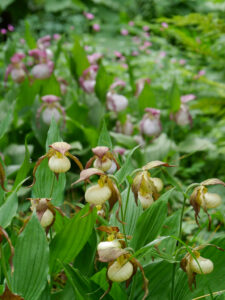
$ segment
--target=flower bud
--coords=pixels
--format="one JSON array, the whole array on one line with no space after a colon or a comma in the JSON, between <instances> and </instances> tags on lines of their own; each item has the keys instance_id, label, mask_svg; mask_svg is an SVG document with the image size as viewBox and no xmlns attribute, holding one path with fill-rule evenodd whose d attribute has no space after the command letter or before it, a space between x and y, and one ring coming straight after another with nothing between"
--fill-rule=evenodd
<instances>
[{"instance_id":1,"label":"flower bud","mask_svg":"<svg viewBox=\"0 0 225 300\"><path fill-rule=\"evenodd\" d=\"M50 125L52 119L54 116L55 121L58 122L60 120L61 116L58 110L54 107L50 108L51 107L47 108L43 111L42 118L44 123L48 125Z\"/></svg>"},{"instance_id":2,"label":"flower bud","mask_svg":"<svg viewBox=\"0 0 225 300\"><path fill-rule=\"evenodd\" d=\"M162 180L160 178L156 178L152 177L150 179L153 183L157 190L157 192L161 192L163 188L163 185L164 187Z\"/></svg>"},{"instance_id":3,"label":"flower bud","mask_svg":"<svg viewBox=\"0 0 225 300\"><path fill-rule=\"evenodd\" d=\"M12 80L18 83L20 83L24 81L26 75L24 70L21 68L18 69L16 68L12 70L11 73Z\"/></svg>"},{"instance_id":4,"label":"flower bud","mask_svg":"<svg viewBox=\"0 0 225 300\"><path fill-rule=\"evenodd\" d=\"M101 170L105 172L109 170L111 168L112 164L112 160L106 157L102 159L98 158L95 160L93 165L95 166L93 167Z\"/></svg>"},{"instance_id":5,"label":"flower bud","mask_svg":"<svg viewBox=\"0 0 225 300\"><path fill-rule=\"evenodd\" d=\"M208 274L212 272L214 267L213 262L211 260L204 258L200 256L199 257L195 259L197 259L197 261L193 258L191 256L190 263L190 267L192 271L198 274ZM198 261L198 263L196 262Z\"/></svg>"},{"instance_id":6,"label":"flower bud","mask_svg":"<svg viewBox=\"0 0 225 300\"><path fill-rule=\"evenodd\" d=\"M68 171L70 169L71 165L70 160L65 156L61 154L61 155L57 153L57 154L54 155L50 157L48 163L50 170L54 172L55 173L64 173Z\"/></svg>"},{"instance_id":7,"label":"flower bud","mask_svg":"<svg viewBox=\"0 0 225 300\"><path fill-rule=\"evenodd\" d=\"M109 268L107 274L109 279L114 282L122 282L127 280L132 276L134 269L132 263L129 262L129 261L122 265L117 261L115 261Z\"/></svg>"},{"instance_id":8,"label":"flower bud","mask_svg":"<svg viewBox=\"0 0 225 300\"><path fill-rule=\"evenodd\" d=\"M54 217L53 212L52 214L51 210L47 209L44 213L40 221L41 226L45 228L52 224Z\"/></svg>"},{"instance_id":9,"label":"flower bud","mask_svg":"<svg viewBox=\"0 0 225 300\"><path fill-rule=\"evenodd\" d=\"M97 184L90 187L86 190L85 197L86 202L96 205L101 205L106 202L110 198L112 193L108 185L101 186L98 184Z\"/></svg>"}]
</instances>

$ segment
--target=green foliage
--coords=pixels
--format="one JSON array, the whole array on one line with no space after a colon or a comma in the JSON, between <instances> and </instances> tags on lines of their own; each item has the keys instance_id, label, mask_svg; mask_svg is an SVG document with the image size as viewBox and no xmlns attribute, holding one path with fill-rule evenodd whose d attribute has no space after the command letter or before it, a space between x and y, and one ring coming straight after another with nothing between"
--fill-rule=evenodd
<instances>
[{"instance_id":1,"label":"green foliage","mask_svg":"<svg viewBox=\"0 0 225 300\"><path fill-rule=\"evenodd\" d=\"M107 73L104 66L101 64L98 71L96 79L95 92L97 96L100 100L101 102L105 102L106 100L106 95L109 89L109 88L113 81L113 76Z\"/></svg>"},{"instance_id":2,"label":"green foliage","mask_svg":"<svg viewBox=\"0 0 225 300\"><path fill-rule=\"evenodd\" d=\"M143 113L145 108L150 107L155 108L156 106L156 101L154 93L150 85L151 84L145 83L144 87L141 93L138 98L139 109L141 113Z\"/></svg>"},{"instance_id":3,"label":"green foliage","mask_svg":"<svg viewBox=\"0 0 225 300\"><path fill-rule=\"evenodd\" d=\"M15 249L15 254L13 260L14 267L14 271L11 282L13 292L17 293L22 296L26 299L38 299L41 293L45 287L47 280L48 268L48 264L49 250L48 245L43 228L41 226L35 214L34 213L30 220L26 226L24 230L18 238Z\"/></svg>"}]
</instances>

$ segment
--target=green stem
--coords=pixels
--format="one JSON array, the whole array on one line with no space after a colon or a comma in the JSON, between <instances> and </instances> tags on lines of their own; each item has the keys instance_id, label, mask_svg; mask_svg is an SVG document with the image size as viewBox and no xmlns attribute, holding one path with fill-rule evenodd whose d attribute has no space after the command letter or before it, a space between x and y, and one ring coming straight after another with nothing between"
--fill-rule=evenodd
<instances>
[{"instance_id":1,"label":"green stem","mask_svg":"<svg viewBox=\"0 0 225 300\"><path fill-rule=\"evenodd\" d=\"M2 246L0 242L0 251L1 263L4 276L5 276L8 288L11 290L11 287L7 271L6 263L4 253L3 247Z\"/></svg>"},{"instance_id":2,"label":"green stem","mask_svg":"<svg viewBox=\"0 0 225 300\"><path fill-rule=\"evenodd\" d=\"M125 226L124 221L125 223L125 216L123 210L123 202L121 206L121 212L122 220L123 224L122 222L123 232L125 239L126 246L128 246L128 243L126 235Z\"/></svg>"},{"instance_id":3,"label":"green stem","mask_svg":"<svg viewBox=\"0 0 225 300\"><path fill-rule=\"evenodd\" d=\"M51 189L50 196L49 198L51 198L53 193L54 184L55 180L55 174L53 177Z\"/></svg>"},{"instance_id":4,"label":"green stem","mask_svg":"<svg viewBox=\"0 0 225 300\"><path fill-rule=\"evenodd\" d=\"M126 201L125 210L125 215L126 217L127 208L130 195L131 185L129 185L127 193Z\"/></svg>"},{"instance_id":5,"label":"green stem","mask_svg":"<svg viewBox=\"0 0 225 300\"><path fill-rule=\"evenodd\" d=\"M133 278L131 289L131 292L129 297L128 300L132 300L134 297L135 288L136 284L136 273Z\"/></svg>"}]
</instances>

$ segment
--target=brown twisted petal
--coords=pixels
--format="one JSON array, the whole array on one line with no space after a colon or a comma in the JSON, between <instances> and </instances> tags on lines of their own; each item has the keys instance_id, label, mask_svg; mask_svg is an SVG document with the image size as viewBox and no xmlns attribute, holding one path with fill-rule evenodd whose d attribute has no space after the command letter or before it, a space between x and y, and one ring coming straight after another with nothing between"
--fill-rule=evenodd
<instances>
[{"instance_id":1,"label":"brown twisted petal","mask_svg":"<svg viewBox=\"0 0 225 300\"><path fill-rule=\"evenodd\" d=\"M51 145L49 147L59 152L63 155L65 155L65 153L71 149L71 145L65 142L56 142Z\"/></svg>"},{"instance_id":2,"label":"brown twisted petal","mask_svg":"<svg viewBox=\"0 0 225 300\"><path fill-rule=\"evenodd\" d=\"M80 176L80 178L76 181L73 183L71 184L73 185L79 183L79 182L87 180L90 176L95 175L103 175L104 173L104 172L98 169L94 168L88 168L90 169L85 169L81 171Z\"/></svg>"},{"instance_id":3,"label":"brown twisted petal","mask_svg":"<svg viewBox=\"0 0 225 300\"><path fill-rule=\"evenodd\" d=\"M94 148L92 148L92 152L97 156L100 158L102 158L109 150L109 148L105 146L98 146Z\"/></svg>"},{"instance_id":4,"label":"brown twisted petal","mask_svg":"<svg viewBox=\"0 0 225 300\"><path fill-rule=\"evenodd\" d=\"M0 226L0 244L2 240L2 236L4 236L6 239L10 247L11 254L9 260L11 269L11 273L13 273L14 269L13 263L12 259L14 255L14 248L10 239L6 231ZM4 297L3 299L5 299Z\"/></svg>"},{"instance_id":5,"label":"brown twisted petal","mask_svg":"<svg viewBox=\"0 0 225 300\"><path fill-rule=\"evenodd\" d=\"M210 178L212 179L208 179L202 182L201 181L201 185L207 186L208 185L217 185L219 184L225 186L225 182L222 181L216 178Z\"/></svg>"},{"instance_id":6,"label":"brown twisted petal","mask_svg":"<svg viewBox=\"0 0 225 300\"><path fill-rule=\"evenodd\" d=\"M167 163L160 161L154 161L150 162L141 168L144 170L148 170L156 167L162 166L171 167L175 167L175 165L170 165Z\"/></svg>"},{"instance_id":7,"label":"brown twisted petal","mask_svg":"<svg viewBox=\"0 0 225 300\"><path fill-rule=\"evenodd\" d=\"M3 167L1 163L0 164L0 184L2 188L5 192L9 192L4 186L5 176L5 172Z\"/></svg>"},{"instance_id":8,"label":"brown twisted petal","mask_svg":"<svg viewBox=\"0 0 225 300\"><path fill-rule=\"evenodd\" d=\"M5 286L5 290L4 292L0 297L0 299L5 300L23 300L25 299L20 296L12 293L9 289L7 285Z\"/></svg>"}]
</instances>

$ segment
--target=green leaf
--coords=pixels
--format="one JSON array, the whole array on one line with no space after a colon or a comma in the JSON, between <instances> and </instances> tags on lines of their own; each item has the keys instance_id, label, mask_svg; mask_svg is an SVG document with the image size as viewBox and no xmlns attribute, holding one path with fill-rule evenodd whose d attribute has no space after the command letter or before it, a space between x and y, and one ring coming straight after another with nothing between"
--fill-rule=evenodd
<instances>
[{"instance_id":1,"label":"green leaf","mask_svg":"<svg viewBox=\"0 0 225 300\"><path fill-rule=\"evenodd\" d=\"M141 93L138 98L138 102L139 110L142 114L144 112L145 108L150 107L156 108L156 101L154 93L152 89L152 88L149 83L145 82L144 88L143 89Z\"/></svg>"},{"instance_id":2,"label":"green leaf","mask_svg":"<svg viewBox=\"0 0 225 300\"><path fill-rule=\"evenodd\" d=\"M3 11L11 4L16 0L1 0L0 5L1 10Z\"/></svg>"},{"instance_id":3,"label":"green leaf","mask_svg":"<svg viewBox=\"0 0 225 300\"><path fill-rule=\"evenodd\" d=\"M30 156L28 147L27 142L27 140L29 136L29 133L26 137L25 142L25 155L23 163L20 168L18 173L17 174L13 187L13 191L21 181L24 180L27 175L29 171L31 166L30 161Z\"/></svg>"},{"instance_id":4,"label":"green leaf","mask_svg":"<svg viewBox=\"0 0 225 300\"><path fill-rule=\"evenodd\" d=\"M114 138L116 141L118 143L127 148L134 148L137 144L137 143L132 136L130 136L123 134L114 132L110 132L110 136Z\"/></svg>"},{"instance_id":5,"label":"green leaf","mask_svg":"<svg viewBox=\"0 0 225 300\"><path fill-rule=\"evenodd\" d=\"M56 122L54 118L52 118L49 130L48 131L46 142L46 153L49 149L49 145L53 144L54 142L58 142L62 141L62 139L60 135L60 131Z\"/></svg>"},{"instance_id":6,"label":"green leaf","mask_svg":"<svg viewBox=\"0 0 225 300\"><path fill-rule=\"evenodd\" d=\"M140 215L142 214L143 210L141 206L142 205L136 205L133 192L127 188L128 189L124 190L121 194L122 200L122 205L124 214L125 226L126 234L129 235L133 235L134 232L136 227L137 221ZM123 233L123 226L118 220L116 216L116 211L118 208L118 204L115 204L113 208L113 209L110 220L110 225L119 227L121 233L122 231ZM120 210L119 215L119 219L121 220L122 219L121 210ZM127 201L128 191L129 192L128 203Z\"/></svg>"},{"instance_id":7,"label":"green leaf","mask_svg":"<svg viewBox=\"0 0 225 300\"><path fill-rule=\"evenodd\" d=\"M45 287L47 282L48 266L49 250L47 241L45 233L38 220L36 215L34 213L26 226L23 232L19 236L15 248L15 254L13 258L14 272L11 281L12 289L14 293L17 293L26 299L30 299L34 300L38 299L40 295Z\"/></svg>"},{"instance_id":8,"label":"green leaf","mask_svg":"<svg viewBox=\"0 0 225 300\"><path fill-rule=\"evenodd\" d=\"M173 189L171 189L164 194L147 209L144 212L138 219L135 231L133 237L131 241L130 246L136 250L140 249L141 248L155 239L160 231L163 225L162 219L163 221L166 217L167 213L167 203L171 194L172 190Z\"/></svg>"},{"instance_id":9,"label":"green leaf","mask_svg":"<svg viewBox=\"0 0 225 300\"><path fill-rule=\"evenodd\" d=\"M16 191L14 191L6 200L4 204L0 207L0 226L4 228L5 228L10 225L11 222L13 218L16 214L18 206L18 200Z\"/></svg>"},{"instance_id":10,"label":"green leaf","mask_svg":"<svg viewBox=\"0 0 225 300\"><path fill-rule=\"evenodd\" d=\"M103 118L101 128L98 141L98 146L105 146L111 149L112 149L112 142L108 131L106 125L105 121Z\"/></svg>"},{"instance_id":11,"label":"green leaf","mask_svg":"<svg viewBox=\"0 0 225 300\"><path fill-rule=\"evenodd\" d=\"M8 107L7 112L4 117L1 121L0 126L0 139L4 136L9 129L11 124L13 120L13 116L15 107L15 100L14 102L10 104L9 109Z\"/></svg>"},{"instance_id":12,"label":"green leaf","mask_svg":"<svg viewBox=\"0 0 225 300\"><path fill-rule=\"evenodd\" d=\"M52 198L52 199L51 203L55 205L61 205L63 201L64 197L64 192L66 184L66 177L64 173L60 174L59 173L58 179L57 181L53 172L49 169L48 164L48 160L46 159L42 161L36 172L36 181L34 187L33 185L32 193L32 197L35 198Z\"/></svg>"},{"instance_id":13,"label":"green leaf","mask_svg":"<svg viewBox=\"0 0 225 300\"><path fill-rule=\"evenodd\" d=\"M114 300L123 299L125 300L129 298L128 297L124 289L124 288L121 287L119 283L115 282L114 282L110 291L109 294ZM104 290L106 291L107 290L109 285L106 278L106 273L107 269L105 268L102 269L102 270L98 272L93 276L92 275L91 280L95 282L97 284Z\"/></svg>"},{"instance_id":14,"label":"green leaf","mask_svg":"<svg viewBox=\"0 0 225 300\"><path fill-rule=\"evenodd\" d=\"M65 226L60 232L56 234L50 245L50 266L51 272L57 272L60 268L60 264L56 261L60 261L63 263L68 263L75 259L86 243L90 236L96 219L96 212L94 211L86 215L89 211L89 205L87 205L71 219L68 222Z\"/></svg>"},{"instance_id":15,"label":"green leaf","mask_svg":"<svg viewBox=\"0 0 225 300\"><path fill-rule=\"evenodd\" d=\"M44 83L41 90L41 96L48 95L52 95L61 96L60 84L59 83L56 78L54 74L52 74L50 78L44 80Z\"/></svg>"},{"instance_id":16,"label":"green leaf","mask_svg":"<svg viewBox=\"0 0 225 300\"><path fill-rule=\"evenodd\" d=\"M114 77L106 72L106 71L103 65L100 65L97 75L96 79L95 92L100 101L104 103L106 100L106 95L109 89L109 88L113 81Z\"/></svg>"},{"instance_id":17,"label":"green leaf","mask_svg":"<svg viewBox=\"0 0 225 300\"><path fill-rule=\"evenodd\" d=\"M168 98L170 106L170 111L173 113L177 112L180 108L181 102L180 98L180 94L178 86L176 82L176 79L174 79L172 85L170 89Z\"/></svg>"},{"instance_id":18,"label":"green leaf","mask_svg":"<svg viewBox=\"0 0 225 300\"><path fill-rule=\"evenodd\" d=\"M73 63L74 63L76 75L76 79L78 80L81 75L82 75L84 70L86 70L89 66L90 65L86 56L86 54L83 48L82 46L81 48L79 37L75 37L75 40L74 45L72 51L72 56L71 58Z\"/></svg>"},{"instance_id":19,"label":"green leaf","mask_svg":"<svg viewBox=\"0 0 225 300\"><path fill-rule=\"evenodd\" d=\"M133 153L140 147L139 145L137 146L129 152L129 153L124 164L123 165L118 171L115 175L120 185L121 184L122 184L126 178L131 172L133 169L132 162L131 164L131 160Z\"/></svg>"},{"instance_id":20,"label":"green leaf","mask_svg":"<svg viewBox=\"0 0 225 300\"><path fill-rule=\"evenodd\" d=\"M25 39L30 49L33 49L37 47L36 43L35 38L34 38L30 28L30 23L29 25L28 21L25 21Z\"/></svg>"}]
</instances>

